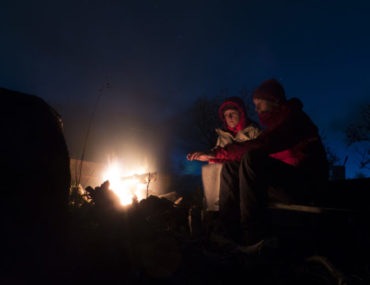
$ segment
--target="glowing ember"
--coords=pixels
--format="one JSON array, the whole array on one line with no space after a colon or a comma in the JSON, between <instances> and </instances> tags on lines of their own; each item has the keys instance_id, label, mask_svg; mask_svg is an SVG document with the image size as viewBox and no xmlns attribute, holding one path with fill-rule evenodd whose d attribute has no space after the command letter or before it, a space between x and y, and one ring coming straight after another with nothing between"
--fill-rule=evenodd
<instances>
[{"instance_id":1,"label":"glowing ember","mask_svg":"<svg viewBox=\"0 0 370 285\"><path fill-rule=\"evenodd\" d=\"M110 189L118 196L120 200L122 205L126 205L131 204L136 195L137 200L139 201L146 198L146 190L147 184L143 183L133 176L138 175L146 173L145 169L138 169L135 171L124 171L122 167L116 161L108 167L103 175L103 181L109 180L110 184Z\"/></svg>"}]
</instances>

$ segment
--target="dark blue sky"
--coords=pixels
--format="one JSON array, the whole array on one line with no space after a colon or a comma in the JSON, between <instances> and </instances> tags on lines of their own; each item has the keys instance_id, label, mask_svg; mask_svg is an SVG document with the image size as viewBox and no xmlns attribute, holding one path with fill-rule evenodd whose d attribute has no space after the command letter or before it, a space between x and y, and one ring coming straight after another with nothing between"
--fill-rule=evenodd
<instances>
[{"instance_id":1,"label":"dark blue sky","mask_svg":"<svg viewBox=\"0 0 370 285\"><path fill-rule=\"evenodd\" d=\"M199 96L217 96L220 89L228 88L230 95L236 95L240 88L253 89L265 79L275 77L285 86L287 98L298 97L304 104L304 109L327 137L332 148L342 158L350 154L348 176L356 175L354 154L344 146L342 133L343 127L361 105L370 102L370 36L370 5L368 1L144 1L108 0L104 1L12 1L0 2L1 17L0 22L0 86L40 96L57 109L64 119L66 137L72 156L80 156L81 140L86 131L87 122L100 87L108 80L112 87L104 90L93 127L92 140L89 144L90 156L99 160L110 152L119 152L124 145L122 141L133 143L140 141L139 146L150 150L151 154L165 152L169 147L163 120L187 108Z\"/></svg>"}]
</instances>

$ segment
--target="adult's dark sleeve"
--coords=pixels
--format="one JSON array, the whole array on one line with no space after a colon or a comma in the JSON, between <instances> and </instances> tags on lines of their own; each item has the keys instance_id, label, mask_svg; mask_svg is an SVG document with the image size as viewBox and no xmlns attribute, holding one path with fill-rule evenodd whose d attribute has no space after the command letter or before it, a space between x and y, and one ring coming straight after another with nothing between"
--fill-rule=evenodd
<instances>
[{"instance_id":1,"label":"adult's dark sleeve","mask_svg":"<svg viewBox=\"0 0 370 285\"><path fill-rule=\"evenodd\" d=\"M275 128L270 130L268 129L264 131L255 139L241 143L237 143L229 145L224 149L220 149L216 154L216 159L235 160L239 161L245 153L254 150L258 150L267 154L276 153L290 148L306 139L318 136L318 129L304 112L295 112L294 114L290 114L282 123Z\"/></svg>"}]
</instances>

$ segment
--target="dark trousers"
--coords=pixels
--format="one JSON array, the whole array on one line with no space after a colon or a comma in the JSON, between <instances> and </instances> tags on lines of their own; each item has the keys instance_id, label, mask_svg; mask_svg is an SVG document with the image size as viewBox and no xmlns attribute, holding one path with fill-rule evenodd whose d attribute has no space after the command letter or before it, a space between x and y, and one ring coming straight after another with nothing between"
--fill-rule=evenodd
<instances>
[{"instance_id":1,"label":"dark trousers","mask_svg":"<svg viewBox=\"0 0 370 285\"><path fill-rule=\"evenodd\" d=\"M219 201L221 221L228 231L234 232L240 229L250 231L265 231L266 220L265 217L265 209L268 202L268 188L273 187L277 193L276 197L284 202L299 203L306 203L312 200L312 193L309 186L313 181L304 171L261 153L257 151L252 151L245 154L240 162L234 161L224 163L221 174L220 197Z\"/></svg>"}]
</instances>

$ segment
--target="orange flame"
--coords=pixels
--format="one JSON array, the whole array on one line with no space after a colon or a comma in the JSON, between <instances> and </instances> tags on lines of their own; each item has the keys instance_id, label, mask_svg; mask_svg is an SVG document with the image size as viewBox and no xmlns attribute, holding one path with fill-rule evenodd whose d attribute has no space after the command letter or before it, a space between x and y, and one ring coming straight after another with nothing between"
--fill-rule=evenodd
<instances>
[{"instance_id":1,"label":"orange flame","mask_svg":"<svg viewBox=\"0 0 370 285\"><path fill-rule=\"evenodd\" d=\"M135 196L139 201L146 197L146 189L147 185L141 182L137 179L133 177L131 180L131 178L122 180L121 177L128 177L132 176L136 174L143 174L148 172L143 168L139 168L134 170L128 171L124 171L123 167L117 162L115 162L108 165L108 166L103 174L103 181L109 180L110 184L110 188L119 198L122 205L126 205L131 204Z\"/></svg>"}]
</instances>

